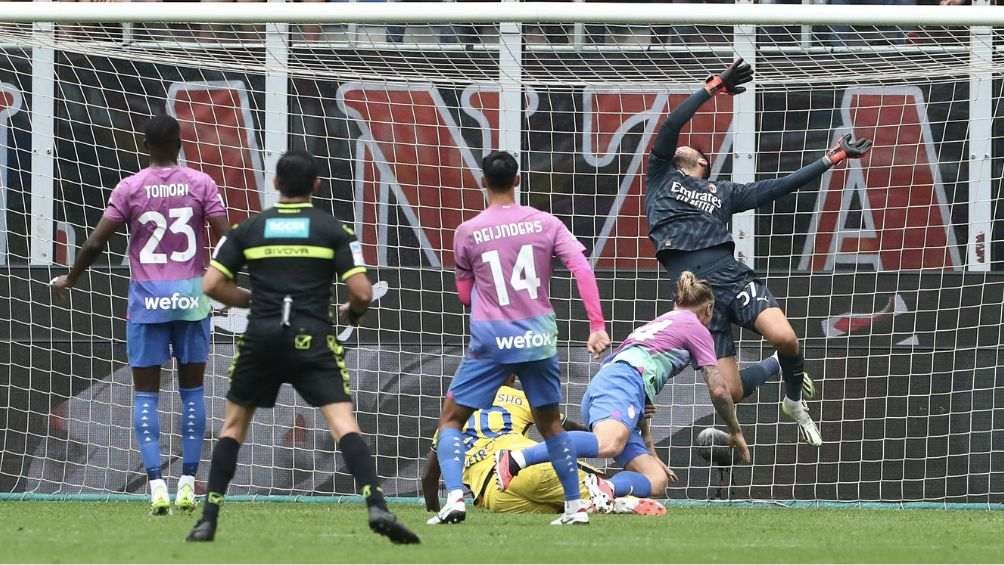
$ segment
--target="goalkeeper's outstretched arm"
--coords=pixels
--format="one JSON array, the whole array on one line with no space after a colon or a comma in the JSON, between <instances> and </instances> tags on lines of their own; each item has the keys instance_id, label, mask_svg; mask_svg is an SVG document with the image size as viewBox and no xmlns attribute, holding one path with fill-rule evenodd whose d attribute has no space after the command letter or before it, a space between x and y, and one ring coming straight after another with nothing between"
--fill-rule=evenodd
<instances>
[{"instance_id":1,"label":"goalkeeper's outstretched arm","mask_svg":"<svg viewBox=\"0 0 1004 565\"><path fill-rule=\"evenodd\" d=\"M859 158L871 148L871 141L867 139L854 140L851 134L847 134L820 159L784 177L734 186L732 213L756 208L773 201L806 185L818 178L828 169L849 158Z\"/></svg>"},{"instance_id":2,"label":"goalkeeper's outstretched arm","mask_svg":"<svg viewBox=\"0 0 1004 565\"><path fill-rule=\"evenodd\" d=\"M694 93L679 107L672 111L660 131L654 144L652 153L659 158L666 160L672 160L677 148L680 131L693 116L702 104L719 92L725 92L732 95L744 92L746 87L739 86L752 80L752 68L740 58L720 75L716 75L708 78L705 85Z\"/></svg>"}]
</instances>

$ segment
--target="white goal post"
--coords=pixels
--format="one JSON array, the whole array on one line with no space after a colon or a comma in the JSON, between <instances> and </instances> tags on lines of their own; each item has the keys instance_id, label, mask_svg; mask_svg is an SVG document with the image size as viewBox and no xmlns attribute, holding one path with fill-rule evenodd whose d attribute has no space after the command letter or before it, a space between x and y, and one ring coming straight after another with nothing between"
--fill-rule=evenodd
<instances>
[{"instance_id":1,"label":"white goal post","mask_svg":"<svg viewBox=\"0 0 1004 565\"><path fill-rule=\"evenodd\" d=\"M876 140L872 153L831 171L805 189L733 219L737 256L760 273L788 312L821 393L809 405L826 443L819 451L798 444L795 426L778 414L779 385L767 385L738 408L754 453L754 464L723 471L707 464L692 447L699 431L716 423L701 377L687 370L661 394L653 426L660 453L681 475L667 497L1004 504L1004 399L1000 382L1004 285L1000 207L1004 138L1004 8L974 0L974 6L554 3L102 3L0 2L0 352L9 359L10 378L0 382L0 497L142 493L145 483L131 428L131 381L124 357L125 237L118 237L65 303L52 298L45 283L63 271L95 225L117 180L145 166L139 134L148 116L167 112L183 123L182 161L215 177L234 222L273 204L272 170L287 149L308 149L323 162L325 187L316 201L356 229L372 273L390 289L347 345L358 413L389 495L414 497L445 389L464 351L467 322L453 292L452 231L484 206L479 186L481 156L498 147L518 154L523 172L520 200L560 216L589 250L615 342L669 306L670 290L648 242L643 200L648 151L664 117L708 77L743 56L757 72L747 92L707 103L684 132L686 141L710 155L713 179L747 182L783 176L816 159L845 132ZM258 413L231 490L240 496L351 495L353 484L315 412L286 389L275 409ZM585 318L568 273L558 271L552 289L560 329L567 414L575 419L585 386L598 367L584 351ZM211 435L219 428L234 342L246 322L241 312L214 317L214 349L205 379ZM165 370L161 403L165 475L175 476L181 468L174 372ZM757 335L736 331L742 366L772 353ZM207 437L199 483L207 472L211 438Z\"/></svg>"}]
</instances>

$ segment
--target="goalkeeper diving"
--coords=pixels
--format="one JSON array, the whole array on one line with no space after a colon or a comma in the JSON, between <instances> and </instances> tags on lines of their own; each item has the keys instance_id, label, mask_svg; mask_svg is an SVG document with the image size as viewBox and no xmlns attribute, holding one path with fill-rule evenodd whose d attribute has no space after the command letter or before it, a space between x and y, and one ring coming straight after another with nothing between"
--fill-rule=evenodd
<instances>
[{"instance_id":1,"label":"goalkeeper diving","mask_svg":"<svg viewBox=\"0 0 1004 565\"><path fill-rule=\"evenodd\" d=\"M819 159L785 177L743 184L709 179L711 170L709 159L697 148L678 145L680 132L701 106L713 96L720 93L731 95L742 93L754 76L750 65L739 59L721 74L708 78L705 84L670 114L655 140L649 163L645 196L647 219L657 258L674 282L687 270L708 281L715 294L713 315L709 325L720 370L735 402L739 402L771 377L766 371L749 371L741 376L737 364L733 324L756 331L776 348L784 385L783 412L798 423L801 437L810 445L821 446L822 439L803 399L815 395L815 386L803 370L804 361L797 335L762 278L734 257L735 246L729 223L733 214L765 205L815 181L827 170L849 158L859 158L869 150L872 141L846 135Z\"/></svg>"}]
</instances>

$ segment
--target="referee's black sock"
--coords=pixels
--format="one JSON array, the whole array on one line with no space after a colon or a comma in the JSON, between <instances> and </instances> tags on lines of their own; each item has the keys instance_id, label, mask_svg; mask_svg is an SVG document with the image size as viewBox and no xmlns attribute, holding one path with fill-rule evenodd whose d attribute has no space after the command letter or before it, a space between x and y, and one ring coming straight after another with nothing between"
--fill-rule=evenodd
<instances>
[{"instance_id":1,"label":"referee's black sock","mask_svg":"<svg viewBox=\"0 0 1004 565\"><path fill-rule=\"evenodd\" d=\"M359 486L368 506L376 506L387 511L387 505L378 481L374 461L368 446L359 433L350 433L343 436L338 443L338 448L341 450L349 470Z\"/></svg>"},{"instance_id":2,"label":"referee's black sock","mask_svg":"<svg viewBox=\"0 0 1004 565\"><path fill-rule=\"evenodd\" d=\"M778 352L778 357L781 366L782 378L785 388L785 395L792 400L799 401L802 397L802 386L804 378L804 359L801 353L791 356L787 356Z\"/></svg>"},{"instance_id":3,"label":"referee's black sock","mask_svg":"<svg viewBox=\"0 0 1004 565\"><path fill-rule=\"evenodd\" d=\"M217 443L213 451L207 489L207 496L203 511L203 519L216 523L219 511L229 484L233 477L235 472L240 444L232 438L222 437Z\"/></svg>"}]
</instances>

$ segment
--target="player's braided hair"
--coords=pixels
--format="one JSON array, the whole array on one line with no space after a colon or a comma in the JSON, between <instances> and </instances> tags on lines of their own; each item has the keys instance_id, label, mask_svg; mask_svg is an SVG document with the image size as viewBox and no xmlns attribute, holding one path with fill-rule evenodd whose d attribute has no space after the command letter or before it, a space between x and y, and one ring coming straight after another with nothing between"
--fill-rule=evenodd
<instances>
[{"instance_id":1,"label":"player's braided hair","mask_svg":"<svg viewBox=\"0 0 1004 565\"><path fill-rule=\"evenodd\" d=\"M678 281L675 302L677 306L687 308L701 306L708 303L713 303L715 298L710 285L706 280L698 279L691 271L684 271L680 276Z\"/></svg>"}]
</instances>

